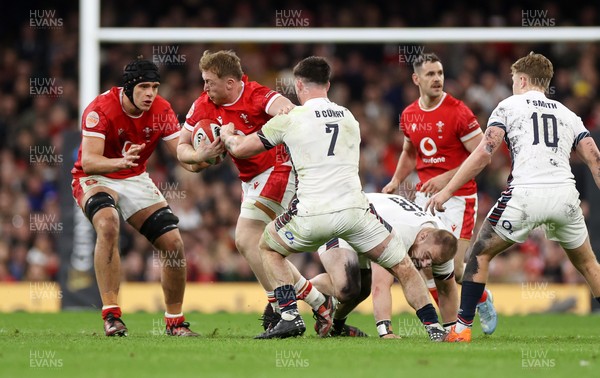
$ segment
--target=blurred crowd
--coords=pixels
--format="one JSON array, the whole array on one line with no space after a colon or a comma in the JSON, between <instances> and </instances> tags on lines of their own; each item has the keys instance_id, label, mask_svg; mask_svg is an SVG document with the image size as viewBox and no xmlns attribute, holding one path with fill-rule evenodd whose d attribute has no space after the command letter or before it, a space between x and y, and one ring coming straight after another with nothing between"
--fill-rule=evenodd
<instances>
[{"instance_id":1,"label":"blurred crowd","mask_svg":"<svg viewBox=\"0 0 600 378\"><path fill-rule=\"evenodd\" d=\"M362 136L361 175L366 192L380 191L393 174L404 140L398 126L400 112L418 97L418 89L411 83L412 59L420 52L435 52L443 60L446 79L445 90L463 101L474 111L484 129L489 115L499 101L511 95L510 64L532 50L545 54L554 62L555 76L548 93L580 115L589 130L600 130L600 102L598 95L600 64L600 43L348 44L166 44L103 44L101 54L101 92L119 85L123 66L139 54L158 63L163 78L159 93L170 101L181 123L203 86L197 63L204 50L234 49L250 79L260 82L295 100L290 78L291 66L308 55L326 56L334 67L330 99L348 107L361 123ZM72 193L59 191L60 170L65 168L65 159L73 152L62 149L64 134L79 130L78 82L85 79L78 76L78 10L66 1L57 1L53 13L34 10L13 4L8 6L12 19L2 25L0 73L0 281L56 280L59 264L57 241L64 229L58 200ZM181 6L159 1L103 0L101 26L175 27L277 27L295 17L307 27L517 26L526 27L533 21L553 24L540 26L600 25L598 6L590 4L559 9L558 2L529 3L525 6L507 5L500 1L480 2L458 1L435 7L424 1L404 8L397 2L347 2L340 8L327 2L308 2L260 0L253 2L186 0ZM233 236L239 211L241 191L236 169L229 159L196 175L183 170L162 147L152 156L147 169L180 220L186 251L189 281L254 281L253 274L235 247ZM553 282L583 282L558 245L536 231L525 244L516 245L491 264L490 282L548 281ZM159 264L152 264L158 255L146 240L125 223L122 228L121 244L124 279L132 281L159 281ZM479 191L478 228L504 187L511 166L507 150L495 154L491 165L478 177ZM305 276L312 277L322 271L317 254L303 254L291 257ZM589 217L585 180L590 179L584 166L574 158L574 167L585 215ZM414 195L415 176L401 187L403 194Z\"/></svg>"}]
</instances>

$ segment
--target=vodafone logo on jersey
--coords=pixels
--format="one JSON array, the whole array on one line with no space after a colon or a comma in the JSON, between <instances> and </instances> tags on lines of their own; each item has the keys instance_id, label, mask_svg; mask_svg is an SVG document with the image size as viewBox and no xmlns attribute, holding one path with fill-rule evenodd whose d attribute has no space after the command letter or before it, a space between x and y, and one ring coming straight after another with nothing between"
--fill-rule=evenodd
<instances>
[{"instance_id":1,"label":"vodafone logo on jersey","mask_svg":"<svg viewBox=\"0 0 600 378\"><path fill-rule=\"evenodd\" d=\"M433 139L429 137L426 137L421 140L420 145L421 152L426 156L433 156L437 151L437 147Z\"/></svg>"},{"instance_id":2,"label":"vodafone logo on jersey","mask_svg":"<svg viewBox=\"0 0 600 378\"><path fill-rule=\"evenodd\" d=\"M427 156L427 158L423 157L422 160L425 163L432 164L443 163L446 161L445 157L433 158L435 157L431 157L436 154L438 150L434 140L430 137L426 137L421 140L419 147L421 151L424 156Z\"/></svg>"}]
</instances>

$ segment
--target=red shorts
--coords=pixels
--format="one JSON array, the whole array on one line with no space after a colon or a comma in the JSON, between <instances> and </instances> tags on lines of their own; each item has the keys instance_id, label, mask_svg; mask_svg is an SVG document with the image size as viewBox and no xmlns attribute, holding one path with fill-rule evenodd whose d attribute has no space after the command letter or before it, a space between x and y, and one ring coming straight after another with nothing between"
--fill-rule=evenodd
<instances>
[{"instance_id":1,"label":"red shorts","mask_svg":"<svg viewBox=\"0 0 600 378\"><path fill-rule=\"evenodd\" d=\"M267 223L286 210L295 193L295 175L290 165L277 166L277 171L272 167L247 182L242 182L242 200L240 217L251 219L261 220Z\"/></svg>"},{"instance_id":2,"label":"red shorts","mask_svg":"<svg viewBox=\"0 0 600 378\"><path fill-rule=\"evenodd\" d=\"M477 194L465 196L452 196L443 206L447 209L443 212L436 212L436 214L454 235L457 239L470 240L472 236L475 225L478 201L477 200ZM423 208L429 198L422 192L416 192L415 203Z\"/></svg>"}]
</instances>

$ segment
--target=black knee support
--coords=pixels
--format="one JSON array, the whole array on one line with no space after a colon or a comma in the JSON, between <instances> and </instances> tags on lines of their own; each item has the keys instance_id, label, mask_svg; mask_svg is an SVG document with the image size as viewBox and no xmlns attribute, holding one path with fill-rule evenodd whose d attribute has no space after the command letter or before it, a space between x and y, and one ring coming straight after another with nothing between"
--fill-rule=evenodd
<instances>
[{"instance_id":1,"label":"black knee support","mask_svg":"<svg viewBox=\"0 0 600 378\"><path fill-rule=\"evenodd\" d=\"M95 214L100 210L106 207L111 207L116 209L116 203L113 197L109 194L105 192L98 192L90 197L86 202L84 208L84 212L90 221L91 223Z\"/></svg>"},{"instance_id":2,"label":"black knee support","mask_svg":"<svg viewBox=\"0 0 600 378\"><path fill-rule=\"evenodd\" d=\"M179 221L178 217L173 213L169 206L159 209L149 216L140 228L140 233L146 237L152 244L162 235L176 228Z\"/></svg>"}]
</instances>

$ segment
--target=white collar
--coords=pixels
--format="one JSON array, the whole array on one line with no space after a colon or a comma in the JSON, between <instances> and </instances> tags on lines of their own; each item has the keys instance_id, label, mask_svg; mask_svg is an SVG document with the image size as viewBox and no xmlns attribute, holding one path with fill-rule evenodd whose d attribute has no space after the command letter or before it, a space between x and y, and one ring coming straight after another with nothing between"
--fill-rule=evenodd
<instances>
[{"instance_id":1,"label":"white collar","mask_svg":"<svg viewBox=\"0 0 600 378\"><path fill-rule=\"evenodd\" d=\"M421 110L427 112L433 111L437 109L443 102L444 101L447 94L446 92L443 92L441 99L433 108L429 108L425 109L422 104L421 99L421 97L419 97L418 101L418 105Z\"/></svg>"},{"instance_id":2,"label":"white collar","mask_svg":"<svg viewBox=\"0 0 600 378\"><path fill-rule=\"evenodd\" d=\"M304 102L306 103L302 104L305 106L309 104L314 102L315 103L323 102L326 103L331 103L331 102L328 98L324 97L319 97L317 98L312 98Z\"/></svg>"}]
</instances>

